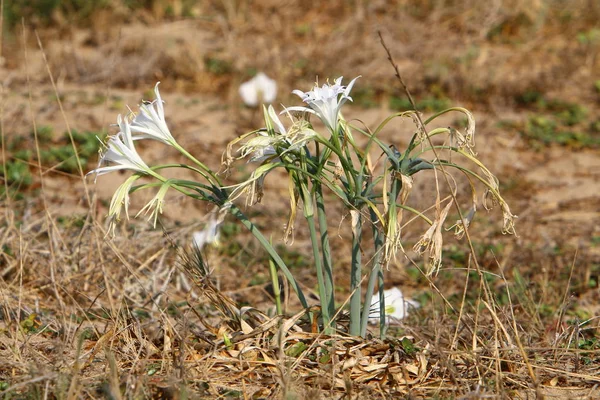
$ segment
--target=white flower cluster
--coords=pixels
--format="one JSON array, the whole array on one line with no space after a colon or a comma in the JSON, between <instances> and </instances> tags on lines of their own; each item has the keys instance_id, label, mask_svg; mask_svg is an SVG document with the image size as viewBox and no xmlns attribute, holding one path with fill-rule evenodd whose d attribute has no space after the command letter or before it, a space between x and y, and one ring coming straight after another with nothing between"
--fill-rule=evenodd
<instances>
[{"instance_id":1,"label":"white flower cluster","mask_svg":"<svg viewBox=\"0 0 600 400\"><path fill-rule=\"evenodd\" d=\"M170 186L168 182L164 180L147 165L137 151L134 144L135 140L148 139L156 140L171 146L178 146L166 123L163 102L159 92L157 83L154 89L156 100L140 105L138 114L132 113L126 116L118 115L117 120L119 132L109 138L101 155L98 167L88 173L98 176L117 170L129 170L135 173L119 186L111 200L108 217L109 223L109 232L114 234L115 225L119 220L123 208L128 219L129 193L133 184L137 179L144 175L151 176L164 182L153 199L142 208L138 214L150 212L155 226L158 214L162 213L164 198Z\"/></svg>"}]
</instances>

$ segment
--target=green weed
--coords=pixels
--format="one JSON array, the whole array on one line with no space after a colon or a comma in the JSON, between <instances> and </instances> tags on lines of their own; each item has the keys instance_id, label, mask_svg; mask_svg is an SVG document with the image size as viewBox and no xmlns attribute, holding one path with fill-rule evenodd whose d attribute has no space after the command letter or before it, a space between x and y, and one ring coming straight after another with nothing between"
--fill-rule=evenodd
<instances>
[{"instance_id":1,"label":"green weed","mask_svg":"<svg viewBox=\"0 0 600 400\"><path fill-rule=\"evenodd\" d=\"M529 118L524 127L520 129L520 133L535 148L539 150L543 147L554 144L579 148L589 147L594 148L600 146L600 137L585 132L566 129L565 125L571 126L575 120L579 120L581 117L570 113L564 114L559 114L557 119L547 115L537 115Z\"/></svg>"},{"instance_id":2,"label":"green weed","mask_svg":"<svg viewBox=\"0 0 600 400\"><path fill-rule=\"evenodd\" d=\"M29 168L28 162L22 159L12 159L7 162L5 167L2 165L0 165L0 174L7 182L9 186L14 187L22 188L30 186L33 182L33 178ZM0 190L4 191L4 185Z\"/></svg>"},{"instance_id":3,"label":"green weed","mask_svg":"<svg viewBox=\"0 0 600 400\"><path fill-rule=\"evenodd\" d=\"M576 37L577 41L580 45L587 46L591 46L600 45L600 29L596 28L591 29L583 32L579 32Z\"/></svg>"},{"instance_id":4,"label":"green weed","mask_svg":"<svg viewBox=\"0 0 600 400\"><path fill-rule=\"evenodd\" d=\"M232 69L232 65L230 61L229 61L214 57L206 57L204 60L205 69L209 72L215 75L225 75L231 73Z\"/></svg>"},{"instance_id":5,"label":"green weed","mask_svg":"<svg viewBox=\"0 0 600 400\"><path fill-rule=\"evenodd\" d=\"M73 147L70 142L69 135L65 133L62 140L63 144L59 146L54 146L49 149L41 150L40 154L43 164L49 166L56 166L56 169L63 172L75 174L79 172L79 168ZM72 132L74 141L76 144L80 162L83 166L87 165L91 158L96 156L101 146L101 141L104 135L103 133L85 132L81 133L77 131Z\"/></svg>"}]
</instances>

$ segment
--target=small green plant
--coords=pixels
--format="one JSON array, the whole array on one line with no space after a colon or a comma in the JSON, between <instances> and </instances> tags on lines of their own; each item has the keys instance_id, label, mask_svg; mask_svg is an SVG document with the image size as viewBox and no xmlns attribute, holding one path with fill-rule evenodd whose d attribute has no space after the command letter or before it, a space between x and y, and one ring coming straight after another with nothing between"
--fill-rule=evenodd
<instances>
[{"instance_id":1,"label":"small green plant","mask_svg":"<svg viewBox=\"0 0 600 400\"><path fill-rule=\"evenodd\" d=\"M215 75L225 75L230 73L232 69L232 66L230 62L219 58L213 57L206 57L204 60L205 67L207 71Z\"/></svg>"},{"instance_id":2,"label":"small green plant","mask_svg":"<svg viewBox=\"0 0 600 400\"><path fill-rule=\"evenodd\" d=\"M559 124L555 118L543 115L538 115L530 118L521 130L521 134L533 144L540 148L544 145L556 144L560 145L576 147L596 147L600 145L600 138L585 132L569 130Z\"/></svg>"},{"instance_id":3,"label":"small green plant","mask_svg":"<svg viewBox=\"0 0 600 400\"><path fill-rule=\"evenodd\" d=\"M22 196L22 190L32 186L34 179L34 174L37 163L32 150L30 150L34 134L32 133L30 138L23 136L17 136L7 143L7 150L10 156L5 165L0 165L0 174L6 181L11 189L10 191L13 195ZM54 135L52 127L48 126L40 126L37 131L37 138L40 148L41 162L45 168L54 168L60 171L75 174L79 174L79 167L68 133L64 134L59 143L53 143ZM101 146L101 141L104 134L89 132L80 133L74 130L72 133L81 164L85 167L90 160L95 157ZM4 194L5 187L3 184L0 188L0 193Z\"/></svg>"},{"instance_id":4,"label":"small green plant","mask_svg":"<svg viewBox=\"0 0 600 400\"><path fill-rule=\"evenodd\" d=\"M40 326L39 316L35 313L31 313L27 318L23 319L20 323L21 329L26 333L35 333L38 329Z\"/></svg>"},{"instance_id":5,"label":"small green plant","mask_svg":"<svg viewBox=\"0 0 600 400\"><path fill-rule=\"evenodd\" d=\"M559 103L554 105L550 105L549 110L557 112L557 117L564 125L569 126L573 126L578 124L584 121L587 116L587 110L582 106L578 104L564 103Z\"/></svg>"},{"instance_id":6,"label":"small green plant","mask_svg":"<svg viewBox=\"0 0 600 400\"><path fill-rule=\"evenodd\" d=\"M2 165L0 165L0 174L7 182L9 186L14 187L21 188L26 187L31 185L33 181L33 178L29 168L28 162L23 159L12 159L7 162L5 167ZM0 190L4 191L4 185Z\"/></svg>"},{"instance_id":7,"label":"small green plant","mask_svg":"<svg viewBox=\"0 0 600 400\"><path fill-rule=\"evenodd\" d=\"M534 106L538 108L545 108L546 100L543 93L539 91L534 89L530 89L516 95L514 98L517 104L518 105L524 107L530 107Z\"/></svg>"},{"instance_id":8,"label":"small green plant","mask_svg":"<svg viewBox=\"0 0 600 400\"><path fill-rule=\"evenodd\" d=\"M50 126L42 126L37 129L37 137L40 145L42 145L47 144L52 142L54 135L54 131L52 127ZM31 132L31 137L33 137L35 133Z\"/></svg>"},{"instance_id":9,"label":"small green plant","mask_svg":"<svg viewBox=\"0 0 600 400\"><path fill-rule=\"evenodd\" d=\"M591 46L600 45L600 29L596 28L593 28L587 31L577 33L577 40L580 45Z\"/></svg>"},{"instance_id":10,"label":"small green plant","mask_svg":"<svg viewBox=\"0 0 600 400\"><path fill-rule=\"evenodd\" d=\"M43 165L54 167L60 171L74 174L79 172L79 168L73 147L70 141L69 135L66 132L63 136L63 145L41 150L40 153ZM101 142L104 134L91 132L85 132L81 133L77 131L72 131L73 140L76 144L80 163L84 166L97 154L101 146Z\"/></svg>"},{"instance_id":11,"label":"small green plant","mask_svg":"<svg viewBox=\"0 0 600 400\"><path fill-rule=\"evenodd\" d=\"M306 92L294 90L306 105L284 108L278 115L273 106L263 107L264 127L242 135L229 143L222 159L227 170L240 159L257 165L248 178L239 183L225 186L217 174L180 145L167 127L163 103L157 85L155 91L156 101L143 103L138 114L118 117L119 133L108 139L101 161L112 163L91 171L99 176L119 169L132 172L115 192L109 207L109 233L113 233L123 211L128 215L129 193L150 189L156 193L138 214L147 214L155 226L162 211L167 191L174 190L195 199L211 203L217 206L203 232L195 235L195 243L199 247L216 240L226 215L234 215L253 235L270 257L272 274L282 273L304 308L310 307L291 267L295 264L313 268L318 284L321 328L325 334L335 333L336 293L333 269L337 266L330 248L328 210L341 205L345 211L351 251L350 271L349 334L366 337L372 297L378 293L381 336L385 334L386 314L384 287L384 268L402 247L401 227L404 213L413 214L430 226L414 247L417 253L427 256L424 265L428 275L438 271L442 262L443 227L453 205L459 209L453 196L442 199L438 191L430 217L407 205L415 177L439 170L446 174L453 170L465 175L470 182L472 204L452 226L458 238L462 237L471 223L477 209L474 180L486 187L482 205L498 204L503 211L503 233L514 233L514 216L499 191L499 181L476 156L474 149L475 122L469 110L457 107L443 110L422 121L415 110L394 113L373 130L349 124L340 110L348 100L358 77L343 87L341 78ZM299 209L309 234L312 252L310 263L274 246L235 202L245 195L248 207L262 200L264 179L276 168L286 172L289 185L289 213L285 234L286 241L293 238ZM133 143L141 139L153 139L173 148L187 159L188 163L148 166L137 151ZM381 141L378 135L394 119L417 121L416 130L405 150ZM432 126L438 117L448 113L459 113L467 118L464 132L453 128ZM167 178L162 172L170 168L183 168L196 173L198 180ZM311 113L324 124L324 131L316 131L307 117ZM449 137L444 144L433 144L432 139L443 135ZM363 273L369 277L363 303L362 288ZM450 155L474 165L474 170L452 159ZM364 136L366 144L359 144L354 135ZM370 248L370 259L363 258L363 253Z\"/></svg>"}]
</instances>

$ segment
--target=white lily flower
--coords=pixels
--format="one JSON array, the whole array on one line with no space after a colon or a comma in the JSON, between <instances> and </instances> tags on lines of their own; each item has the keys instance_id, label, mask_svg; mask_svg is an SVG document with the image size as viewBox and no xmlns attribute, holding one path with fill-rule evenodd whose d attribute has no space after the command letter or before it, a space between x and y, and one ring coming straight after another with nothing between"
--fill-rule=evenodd
<instances>
[{"instance_id":1,"label":"white lily flower","mask_svg":"<svg viewBox=\"0 0 600 400\"><path fill-rule=\"evenodd\" d=\"M260 102L271 103L275 100L277 92L277 86L276 82L260 71L255 77L239 86L239 93L243 101L247 106L254 107L258 106Z\"/></svg>"},{"instance_id":2,"label":"white lily flower","mask_svg":"<svg viewBox=\"0 0 600 400\"><path fill-rule=\"evenodd\" d=\"M109 138L106 148L101 157L98 168L89 172L88 175L94 173L98 176L107 173L117 170L130 170L146 174L152 174L151 170L148 166L142 159L135 149L131 131L131 127L127 119L119 115L117 121L118 125L121 130L118 134ZM100 167L101 163L111 162L117 164L103 167Z\"/></svg>"},{"instance_id":3,"label":"white lily flower","mask_svg":"<svg viewBox=\"0 0 600 400\"><path fill-rule=\"evenodd\" d=\"M215 219L211 219L202 231L195 232L193 235L193 243L198 249L202 249L205 245L212 244L217 244L220 236L218 227L219 229L220 223Z\"/></svg>"},{"instance_id":4,"label":"white lily flower","mask_svg":"<svg viewBox=\"0 0 600 400\"><path fill-rule=\"evenodd\" d=\"M202 249L206 244L219 244L219 235L220 237L219 229L231 207L234 203L228 202L218 209L216 209L212 212L209 220L204 229L193 234L193 243L198 249Z\"/></svg>"},{"instance_id":5,"label":"white lily flower","mask_svg":"<svg viewBox=\"0 0 600 400\"><path fill-rule=\"evenodd\" d=\"M353 79L348 86L342 86L341 84L343 77L340 77L335 80L333 85L325 84L321 87L316 84L310 92L303 92L299 90L295 90L292 92L300 97L304 102L308 104L308 107L291 107L287 110L296 111L309 112L317 115L332 133L336 131L338 125L340 108L348 100L353 101L349 94L356 80L361 76Z\"/></svg>"},{"instance_id":6,"label":"white lily flower","mask_svg":"<svg viewBox=\"0 0 600 400\"><path fill-rule=\"evenodd\" d=\"M143 139L154 139L169 145L174 145L176 142L169 129L166 123L163 102L158 89L159 81L155 86L155 92L156 98L153 102L140 105L140 113L136 115L131 124L131 131L135 133L134 140Z\"/></svg>"},{"instance_id":7,"label":"white lily flower","mask_svg":"<svg viewBox=\"0 0 600 400\"><path fill-rule=\"evenodd\" d=\"M407 316L409 310L419 308L419 303L411 299L406 299L403 295L402 291L398 287L394 287L388 290L384 290L385 305L386 325L401 320ZM377 323L380 318L379 297L376 292L372 298L371 303L369 321L372 323Z\"/></svg>"}]
</instances>

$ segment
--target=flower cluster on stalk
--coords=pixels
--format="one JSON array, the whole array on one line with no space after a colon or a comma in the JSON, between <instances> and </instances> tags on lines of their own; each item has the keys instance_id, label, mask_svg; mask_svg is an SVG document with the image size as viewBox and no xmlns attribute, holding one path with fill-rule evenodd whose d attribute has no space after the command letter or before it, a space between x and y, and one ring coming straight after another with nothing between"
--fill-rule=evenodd
<instances>
[{"instance_id":1,"label":"flower cluster on stalk","mask_svg":"<svg viewBox=\"0 0 600 400\"><path fill-rule=\"evenodd\" d=\"M451 196L441 199L438 184L434 218L430 219L432 211L422 212L411 207L408 203L416 173L427 170L441 171L452 168L464 174L471 186L472 204L467 213L459 212L460 218L453 226L458 237L466 233L474 218L478 203L474 180L485 186L483 208L499 205L503 213L503 232L514 234L514 216L500 192L498 179L478 160L474 148L475 122L471 113L460 107L446 109L422 122L415 110L393 114L372 131L353 126L344 119L340 109L351 99L350 93L359 76L344 85L340 76L332 84L316 85L309 91L293 90L306 105L284 108L278 113L272 105L263 106L265 127L241 136L230 142L224 155L224 163L228 169L235 160L258 164L246 181L225 187L218 175L177 143L166 122L164 104L156 83L154 88L155 100L140 104L138 112L117 116L118 133L109 137L102 150L100 164L88 174L103 175L115 171L127 171L131 173L112 195L108 213L109 233L114 234L115 227L123 212L129 218L130 192L153 187L154 197L135 215L147 214L155 227L164 207L167 193L172 189L192 198L213 203L216 207L207 220L203 230L195 233L192 238L197 249L219 241L219 229L227 213L236 216L250 231L267 251L296 292L304 308L309 306L295 278L271 244L233 202L245 193L249 205L261 200L265 177L275 169L285 170L288 178L290 212L285 238L293 231L296 212L300 204L309 231L318 283L324 333L330 333L335 325L334 277L325 204L333 197L341 201L351 219L350 334L365 336L366 324L373 319L368 306L377 305L380 321L404 318L410 303L399 290L383 291L384 267L402 248L402 232L407 223L418 217L430 225L412 249L418 254L427 256L431 274L441 267L444 228L460 187L455 181ZM155 140L176 150L194 164L148 165L136 150L135 142L144 139ZM397 149L395 143L385 143L378 135L393 118L416 117L417 129L405 150ZM240 87L240 93L249 107L275 100L276 83L259 73L256 78ZM468 123L464 133L452 128L427 129L426 125L442 114L456 111L466 115ZM368 240L373 244L373 267L369 276L367 294L362 305L363 244ZM161 174L164 168L184 168L197 174L198 180L168 179ZM448 158L437 157L437 150L456 154L480 169L476 172ZM324 125L328 134L322 135L314 129L306 115L315 115ZM450 144L434 144L430 137L448 134ZM351 132L358 132L366 138L363 142L355 141ZM402 212L410 212L416 217L405 223ZM435 152L436 156L431 162L422 157ZM376 281L379 288L379 298L373 298Z\"/></svg>"},{"instance_id":2,"label":"flower cluster on stalk","mask_svg":"<svg viewBox=\"0 0 600 400\"><path fill-rule=\"evenodd\" d=\"M135 140L152 139L171 146L178 146L168 127L165 119L164 106L157 83L154 88L155 100L151 102L145 102L139 106L139 112L136 114L132 112L126 116L118 115L117 119L118 133L109 137L101 152L100 160L97 168L87 173L98 176L120 170L127 170L135 173L121 184L115 192L111 200L108 216L110 234L114 235L115 226L119 219L123 210L129 219L129 194L135 182L143 176L149 176L164 182L152 200L145 205L136 216L142 213L149 213L155 227L158 215L162 213L166 193L170 187L169 181L163 178L150 167L142 158L135 147Z\"/></svg>"}]
</instances>

